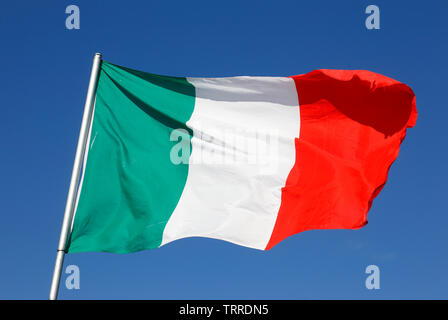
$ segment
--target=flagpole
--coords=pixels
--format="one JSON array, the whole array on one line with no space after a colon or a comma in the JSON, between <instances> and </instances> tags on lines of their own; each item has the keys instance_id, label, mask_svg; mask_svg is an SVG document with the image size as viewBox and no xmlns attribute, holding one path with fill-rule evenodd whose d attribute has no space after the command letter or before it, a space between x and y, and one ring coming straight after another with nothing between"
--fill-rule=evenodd
<instances>
[{"instance_id":1,"label":"flagpole","mask_svg":"<svg viewBox=\"0 0 448 320\"><path fill-rule=\"evenodd\" d=\"M49 299L53 301L57 299L60 280L64 259L66 244L71 227L80 175L82 164L87 142L93 110L97 84L98 80L102 57L100 53L96 53L94 56L87 94L81 126L70 183L61 231L55 264L50 291Z\"/></svg>"}]
</instances>

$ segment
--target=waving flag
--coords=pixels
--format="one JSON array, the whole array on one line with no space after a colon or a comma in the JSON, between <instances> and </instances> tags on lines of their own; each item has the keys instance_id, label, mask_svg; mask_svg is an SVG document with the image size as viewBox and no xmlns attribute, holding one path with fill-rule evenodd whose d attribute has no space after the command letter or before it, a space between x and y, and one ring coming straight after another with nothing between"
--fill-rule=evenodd
<instances>
[{"instance_id":1,"label":"waving flag","mask_svg":"<svg viewBox=\"0 0 448 320\"><path fill-rule=\"evenodd\" d=\"M66 252L99 251L125 253L154 248L184 237L209 237L263 250L271 248L288 236L310 229L355 229L365 226L372 202L386 182L389 169L396 158L407 129L415 124L417 116L414 94L408 86L385 76L367 71L319 70L293 77L254 77L188 78L162 76L129 69L103 61L98 81L93 115L84 158L84 168L78 191L71 235Z\"/></svg>"}]
</instances>

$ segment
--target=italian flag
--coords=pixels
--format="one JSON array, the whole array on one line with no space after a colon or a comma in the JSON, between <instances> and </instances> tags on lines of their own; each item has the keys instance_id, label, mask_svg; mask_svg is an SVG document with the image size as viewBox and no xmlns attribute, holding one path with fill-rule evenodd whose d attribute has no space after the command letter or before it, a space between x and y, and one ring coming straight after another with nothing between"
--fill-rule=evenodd
<instances>
[{"instance_id":1,"label":"italian flag","mask_svg":"<svg viewBox=\"0 0 448 320\"><path fill-rule=\"evenodd\" d=\"M99 77L82 175L79 185L71 233L66 252L99 251L125 253L155 248L184 237L205 237L219 239L256 249L267 250L291 235L310 229L354 229L363 227L367 222L367 214L375 198L386 182L389 168L397 157L407 129L415 124L417 116L414 94L408 86L390 78L369 71L351 70L319 70L292 77L258 77L189 78L162 76L129 69L103 61Z\"/></svg>"}]
</instances>

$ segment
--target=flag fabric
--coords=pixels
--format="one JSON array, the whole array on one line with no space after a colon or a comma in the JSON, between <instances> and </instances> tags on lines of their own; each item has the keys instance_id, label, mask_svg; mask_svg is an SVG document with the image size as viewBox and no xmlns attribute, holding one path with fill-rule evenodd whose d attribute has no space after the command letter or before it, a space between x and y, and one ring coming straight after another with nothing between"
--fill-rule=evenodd
<instances>
[{"instance_id":1,"label":"flag fabric","mask_svg":"<svg viewBox=\"0 0 448 320\"><path fill-rule=\"evenodd\" d=\"M375 198L386 183L389 169L397 156L407 128L414 126L417 116L414 93L407 85L373 72L357 70L318 70L292 77L257 77L189 78L162 76L129 69L102 61L81 180L79 185L71 234L66 248L67 252L98 251L124 253L156 248L175 240L187 237L205 237L218 239L253 248L267 250L293 234L312 229L354 229L363 227L367 222L367 214Z\"/></svg>"}]
</instances>

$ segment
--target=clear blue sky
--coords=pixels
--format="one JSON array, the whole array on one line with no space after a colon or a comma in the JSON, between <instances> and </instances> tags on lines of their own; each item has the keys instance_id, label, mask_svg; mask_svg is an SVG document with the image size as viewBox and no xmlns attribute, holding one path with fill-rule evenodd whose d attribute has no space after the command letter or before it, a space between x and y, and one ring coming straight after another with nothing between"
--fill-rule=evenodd
<instances>
[{"instance_id":1,"label":"clear blue sky","mask_svg":"<svg viewBox=\"0 0 448 320\"><path fill-rule=\"evenodd\" d=\"M216 240L193 238L177 241L155 250L125 255L98 253L71 254L67 256L65 266L76 263L81 269L81 289L68 291L62 283L60 299L306 299L310 298L367 299L448 298L448 279L447 144L448 36L448 1L322 1L129 1L54 1L2 2L0 6L1 115L0 120L1 161L0 170L0 299L47 299L93 54L101 51L105 60L148 72L178 76L289 75L305 73L318 68L366 69L386 75L409 85L416 93L419 116L416 127L409 129L397 160L391 168L388 183L374 203L369 215L369 224L361 230L337 230L309 231L289 238L267 253ZM381 290L372 291L365 288L365 267L370 264L379 265L381 272ZM365 29L365 7L370 4L377 4L381 11L381 30ZM65 7L70 4L78 5L81 12L81 30L65 29Z\"/></svg>"}]
</instances>

